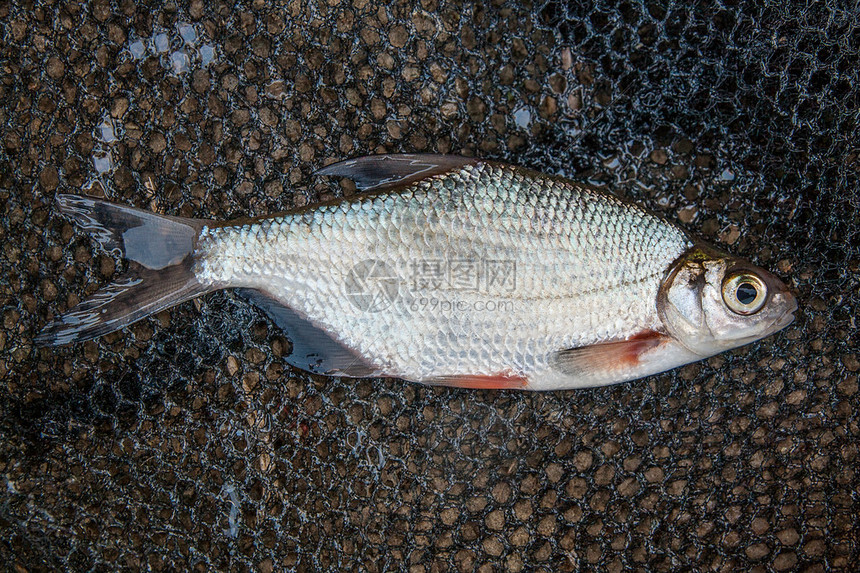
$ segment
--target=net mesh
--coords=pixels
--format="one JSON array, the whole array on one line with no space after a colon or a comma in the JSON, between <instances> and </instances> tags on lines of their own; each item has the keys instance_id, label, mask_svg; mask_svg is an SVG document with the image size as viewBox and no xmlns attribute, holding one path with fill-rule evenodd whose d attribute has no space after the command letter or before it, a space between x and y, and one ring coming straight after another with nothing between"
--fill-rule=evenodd
<instances>
[{"instance_id":1,"label":"net mesh","mask_svg":"<svg viewBox=\"0 0 860 573\"><path fill-rule=\"evenodd\" d=\"M832 0L784 3L526 2L459 3L431 0L382 6L364 1L138 4L126 0L82 5L49 1L0 4L0 308L0 476L0 555L14 570L352 570L467 571L670 570L850 570L858 558L857 315L860 261L858 110L860 106L860 15L852 3ZM218 219L265 214L353 191L310 176L326 159L380 152L455 152L504 160L610 187L715 243L788 277L800 296L801 316L788 330L759 343L648 379L606 388L538 394L427 388L394 380L352 381L311 376L290 369L282 359L290 344L265 316L228 292L212 294L95 341L60 349L34 349L31 340L48 319L106 283L122 265L50 211L55 192L84 190L159 212Z\"/></svg>"}]
</instances>

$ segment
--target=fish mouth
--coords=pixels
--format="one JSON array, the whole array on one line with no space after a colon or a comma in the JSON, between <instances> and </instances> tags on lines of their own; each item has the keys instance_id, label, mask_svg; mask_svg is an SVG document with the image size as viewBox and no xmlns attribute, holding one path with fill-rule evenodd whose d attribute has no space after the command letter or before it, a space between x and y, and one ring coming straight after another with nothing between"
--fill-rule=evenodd
<instances>
[{"instance_id":1,"label":"fish mouth","mask_svg":"<svg viewBox=\"0 0 860 573\"><path fill-rule=\"evenodd\" d=\"M780 317L772 326L772 330L775 331L781 330L791 324L795 319L794 311L790 311Z\"/></svg>"},{"instance_id":2,"label":"fish mouth","mask_svg":"<svg viewBox=\"0 0 860 573\"><path fill-rule=\"evenodd\" d=\"M791 324L795 319L795 312L797 311L798 307L797 299L791 293L787 292L781 293L785 300L787 308L784 313L777 318L773 323L770 329L771 332L775 332L784 328Z\"/></svg>"}]
</instances>

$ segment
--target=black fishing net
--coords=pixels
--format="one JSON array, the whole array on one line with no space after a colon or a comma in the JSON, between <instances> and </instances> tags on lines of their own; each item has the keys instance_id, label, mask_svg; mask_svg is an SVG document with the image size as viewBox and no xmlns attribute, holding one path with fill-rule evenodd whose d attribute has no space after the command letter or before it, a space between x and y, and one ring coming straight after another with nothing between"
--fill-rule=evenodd
<instances>
[{"instance_id":1,"label":"black fishing net","mask_svg":"<svg viewBox=\"0 0 860 573\"><path fill-rule=\"evenodd\" d=\"M852 570L858 559L858 269L860 261L858 110L860 106L860 13L853 2L742 3L566 2L417 3L309 2L75 3L0 2L0 305L0 555L8 570L351 570L384 571ZM270 213L353 190L310 177L327 160L383 151L459 153L504 160L609 186L717 244L777 272L797 291L802 311L792 327L759 343L651 378L607 388L540 394L429 388L388 379L355 381L309 376L284 365L289 343L264 315L230 293L211 294L93 342L55 349L34 348L32 338L49 319L106 283L122 265L51 211L54 193L84 191L164 213L221 219Z\"/></svg>"}]
</instances>

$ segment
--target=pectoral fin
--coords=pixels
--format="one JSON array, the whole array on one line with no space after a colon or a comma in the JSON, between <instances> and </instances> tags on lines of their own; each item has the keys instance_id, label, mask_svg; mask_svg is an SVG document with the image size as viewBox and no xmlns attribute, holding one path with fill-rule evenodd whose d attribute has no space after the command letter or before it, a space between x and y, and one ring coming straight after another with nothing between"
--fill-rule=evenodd
<instances>
[{"instance_id":1,"label":"pectoral fin","mask_svg":"<svg viewBox=\"0 0 860 573\"><path fill-rule=\"evenodd\" d=\"M704 357L692 352L668 335L652 331L645 331L625 340L613 341L559 351L550 360L553 372L545 378L545 383L541 384L541 389L588 387L606 385L630 380L665 371L681 365L700 360Z\"/></svg>"}]
</instances>

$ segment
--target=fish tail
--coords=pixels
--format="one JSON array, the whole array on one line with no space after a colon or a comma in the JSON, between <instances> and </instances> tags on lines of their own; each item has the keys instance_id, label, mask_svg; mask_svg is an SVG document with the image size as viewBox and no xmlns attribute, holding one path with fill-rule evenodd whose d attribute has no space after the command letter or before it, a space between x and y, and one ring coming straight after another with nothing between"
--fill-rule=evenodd
<instances>
[{"instance_id":1,"label":"fish tail","mask_svg":"<svg viewBox=\"0 0 860 573\"><path fill-rule=\"evenodd\" d=\"M194 273L194 252L199 234L206 221L166 216L90 197L61 194L55 198L58 210L82 229L89 232L105 251L125 258L130 261L128 270L111 283L47 325L33 341L38 345L53 346L88 340L122 328L148 316L217 288L213 285L200 284Z\"/></svg>"}]
</instances>

